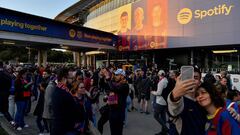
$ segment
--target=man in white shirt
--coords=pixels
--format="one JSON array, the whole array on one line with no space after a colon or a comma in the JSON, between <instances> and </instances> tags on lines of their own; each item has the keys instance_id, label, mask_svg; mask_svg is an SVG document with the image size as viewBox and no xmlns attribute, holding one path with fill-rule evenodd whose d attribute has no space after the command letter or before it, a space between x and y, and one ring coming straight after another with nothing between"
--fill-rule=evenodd
<instances>
[{"instance_id":1,"label":"man in white shirt","mask_svg":"<svg viewBox=\"0 0 240 135\"><path fill-rule=\"evenodd\" d=\"M167 134L168 130L168 129L166 125L166 111L167 103L162 96L163 89L167 87L168 81L166 77L165 76L165 72L162 70L161 69L158 73L159 78L159 82L157 87L157 91L152 91L151 93L156 96L154 103L155 102L156 102L153 107L154 107L154 117L157 121L162 127L162 131L156 134L157 135L163 135Z\"/></svg>"}]
</instances>

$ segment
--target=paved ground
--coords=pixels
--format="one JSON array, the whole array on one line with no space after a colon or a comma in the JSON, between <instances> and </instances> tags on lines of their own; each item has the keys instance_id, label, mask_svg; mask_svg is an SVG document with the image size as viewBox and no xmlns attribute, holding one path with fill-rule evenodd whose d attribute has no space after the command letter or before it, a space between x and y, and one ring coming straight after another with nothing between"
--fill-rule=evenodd
<instances>
[{"instance_id":1,"label":"paved ground","mask_svg":"<svg viewBox=\"0 0 240 135\"><path fill-rule=\"evenodd\" d=\"M139 113L140 112L132 112L128 113L128 123L126 127L124 128L123 133L124 131L123 135L153 135L158 132L159 132L161 128L160 127L158 123L154 120L153 115L152 113L148 115ZM103 135L110 135L109 123L107 123L104 127L104 131Z\"/></svg>"},{"instance_id":2,"label":"paved ground","mask_svg":"<svg viewBox=\"0 0 240 135\"><path fill-rule=\"evenodd\" d=\"M161 128L160 127L158 123L154 120L152 111L149 115L143 114L145 113L141 114L140 112L134 111L132 112L128 112L128 120L127 125L124 129L124 135L153 135L158 132L159 132ZM35 117L34 117L31 112L29 115L25 117L25 122L31 126L28 128L23 128L23 130L21 131L17 131L13 129L3 117L0 117L0 123L3 128L10 134L8 135L38 135L38 129L35 121ZM103 135L110 135L109 123L106 123L104 126L104 131ZM97 118L99 118L99 114L98 113ZM33 103L33 107L34 109L34 105Z\"/></svg>"},{"instance_id":3,"label":"paved ground","mask_svg":"<svg viewBox=\"0 0 240 135\"><path fill-rule=\"evenodd\" d=\"M149 105L150 114L146 115L145 113L141 113L137 111L128 112L128 116L127 125L123 130L123 135L153 135L158 132L161 131L161 127L154 118L153 115L151 104L150 102ZM109 123L106 123L104 126L104 128L103 135L110 135ZM136 105L137 105L135 100L134 100ZM136 106L137 108L139 107L137 106ZM153 98L152 96L151 99Z\"/></svg>"},{"instance_id":4,"label":"paved ground","mask_svg":"<svg viewBox=\"0 0 240 135\"><path fill-rule=\"evenodd\" d=\"M1 125L9 135L38 135L39 130L38 130L35 118L35 116L33 116L32 111L33 113L33 108L35 108L35 106L36 102L33 102L32 110L30 114L27 115L29 116L25 116L25 123L29 125L29 127L27 128L23 128L23 130L22 131L18 131L13 128L6 120L6 119L3 118L5 117L0 117L0 123Z\"/></svg>"}]
</instances>

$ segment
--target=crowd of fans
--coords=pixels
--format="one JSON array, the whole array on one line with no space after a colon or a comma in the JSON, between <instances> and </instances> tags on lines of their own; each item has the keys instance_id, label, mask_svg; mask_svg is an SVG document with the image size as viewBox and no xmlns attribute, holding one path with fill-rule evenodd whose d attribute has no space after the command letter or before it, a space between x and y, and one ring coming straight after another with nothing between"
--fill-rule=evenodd
<instances>
[{"instance_id":1,"label":"crowd of fans","mask_svg":"<svg viewBox=\"0 0 240 135\"><path fill-rule=\"evenodd\" d=\"M240 111L238 103L240 99L239 91L235 88L231 86L231 81L225 71L221 72L221 76L217 77L208 72L202 80L200 69L194 67L194 79L182 80L179 71L166 71L153 68L144 68L138 67L134 69L128 69L124 70L120 67L110 66L92 70L85 68L58 66L38 67L24 68L20 66L13 66L4 64L0 61L0 111L14 128L19 131L30 126L23 120L27 116L31 109L31 103L35 101L37 104L33 113L36 117L36 122L39 129L39 135L46 133L53 135L68 135L89 134L91 126L96 127L102 135L103 133L103 126L109 120L111 135L123 135L123 127L127 125L127 113L133 111L138 111L143 114L147 115L151 114L150 105L152 105L154 119L162 126L159 126L160 132L155 135L205 135L236 135L240 133ZM102 114L97 121L96 112ZM100 104L102 97L104 105Z\"/></svg>"}]
</instances>

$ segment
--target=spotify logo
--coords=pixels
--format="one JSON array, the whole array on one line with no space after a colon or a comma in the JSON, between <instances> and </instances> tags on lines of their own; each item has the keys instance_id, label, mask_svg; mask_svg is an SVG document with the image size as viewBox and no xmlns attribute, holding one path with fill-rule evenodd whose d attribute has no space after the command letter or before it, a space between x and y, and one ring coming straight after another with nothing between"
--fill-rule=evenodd
<instances>
[{"instance_id":1,"label":"spotify logo","mask_svg":"<svg viewBox=\"0 0 240 135\"><path fill-rule=\"evenodd\" d=\"M177 16L177 19L180 24L187 24L191 21L192 17L192 13L191 9L187 8L184 8L180 10Z\"/></svg>"}]
</instances>

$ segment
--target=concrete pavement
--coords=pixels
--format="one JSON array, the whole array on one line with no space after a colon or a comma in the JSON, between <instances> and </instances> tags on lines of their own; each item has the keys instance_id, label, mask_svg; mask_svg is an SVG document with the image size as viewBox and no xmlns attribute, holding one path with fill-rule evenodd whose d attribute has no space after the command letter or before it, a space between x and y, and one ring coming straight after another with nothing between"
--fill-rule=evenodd
<instances>
[{"instance_id":1,"label":"concrete pavement","mask_svg":"<svg viewBox=\"0 0 240 135\"><path fill-rule=\"evenodd\" d=\"M128 119L127 124L124 128L123 133L123 135L153 135L161 130L161 126L157 123L153 116L153 112L151 111L150 110L150 114L146 115L145 113L141 113L137 111L131 111L133 112L128 112ZM23 130L22 131L18 131L13 128L6 120L5 118L1 116L0 119L0 124L9 135L38 135L39 131L36 124L36 118L34 117L32 113L35 108L35 106L36 102L33 102L32 110L30 114L29 115L25 117L25 123L29 125L29 127L27 128L23 128ZM109 123L106 123L104 126L104 131L103 135L110 135L110 132ZM97 121L99 118L99 113L97 113Z\"/></svg>"}]
</instances>

